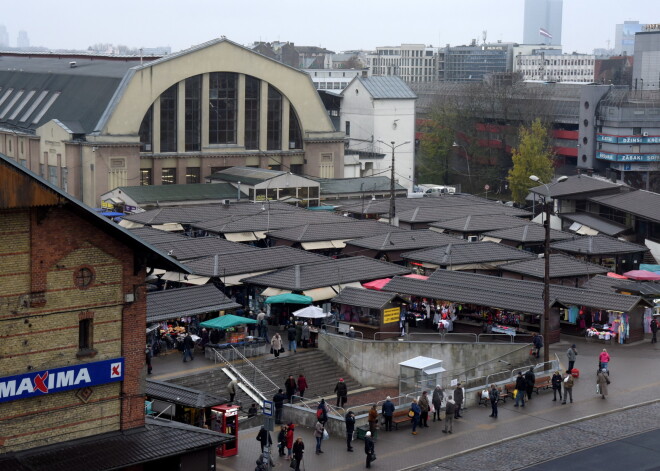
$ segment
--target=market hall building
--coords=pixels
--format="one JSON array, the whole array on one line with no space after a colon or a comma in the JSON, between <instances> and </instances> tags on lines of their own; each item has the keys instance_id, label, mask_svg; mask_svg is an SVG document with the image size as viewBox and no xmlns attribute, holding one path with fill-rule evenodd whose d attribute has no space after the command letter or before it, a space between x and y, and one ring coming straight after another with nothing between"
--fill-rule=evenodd
<instances>
[{"instance_id":1,"label":"market hall building","mask_svg":"<svg viewBox=\"0 0 660 471\"><path fill-rule=\"evenodd\" d=\"M226 436L210 431L145 416L144 378L146 374L144 332L146 317L145 275L147 266L170 270L186 271L185 267L77 201L6 156L0 155L0 286L3 355L0 359L0 469L52 470L55 462L59 469L93 471L111 469L149 470L190 469L215 469L215 447L228 440Z\"/></svg>"},{"instance_id":2,"label":"market hall building","mask_svg":"<svg viewBox=\"0 0 660 471\"><path fill-rule=\"evenodd\" d=\"M343 177L344 132L336 132L310 77L300 70L287 66L221 37L157 60L143 61L138 57L3 53L0 57L0 151L16 160L45 179L93 207L99 206L99 196L119 186L202 183L213 173L235 166L255 167L328 178Z\"/></svg>"}]
</instances>

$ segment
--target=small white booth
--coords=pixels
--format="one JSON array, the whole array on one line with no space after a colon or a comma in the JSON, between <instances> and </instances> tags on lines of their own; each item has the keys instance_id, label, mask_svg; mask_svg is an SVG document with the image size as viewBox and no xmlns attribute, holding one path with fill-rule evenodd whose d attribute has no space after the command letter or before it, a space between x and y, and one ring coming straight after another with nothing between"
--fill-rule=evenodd
<instances>
[{"instance_id":1,"label":"small white booth","mask_svg":"<svg viewBox=\"0 0 660 471\"><path fill-rule=\"evenodd\" d=\"M416 393L423 390L432 391L436 385L442 384L442 375L447 370L441 366L443 361L423 356L419 356L409 360L399 363L400 368L399 383L399 395L405 395L411 393Z\"/></svg>"}]
</instances>

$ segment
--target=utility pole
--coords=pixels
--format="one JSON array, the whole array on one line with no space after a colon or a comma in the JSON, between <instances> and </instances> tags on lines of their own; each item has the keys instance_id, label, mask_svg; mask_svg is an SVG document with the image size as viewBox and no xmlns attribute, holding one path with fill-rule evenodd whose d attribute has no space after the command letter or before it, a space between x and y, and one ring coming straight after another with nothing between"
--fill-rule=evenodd
<instances>
[{"instance_id":1,"label":"utility pole","mask_svg":"<svg viewBox=\"0 0 660 471\"><path fill-rule=\"evenodd\" d=\"M378 140L378 142L383 144L391 149L392 162L391 163L391 171L390 194L390 199L389 222L390 225L394 225L395 209L395 149L402 146L410 143L410 141L407 141L398 145L395 145L395 141L392 141L388 144L381 140Z\"/></svg>"}]
</instances>

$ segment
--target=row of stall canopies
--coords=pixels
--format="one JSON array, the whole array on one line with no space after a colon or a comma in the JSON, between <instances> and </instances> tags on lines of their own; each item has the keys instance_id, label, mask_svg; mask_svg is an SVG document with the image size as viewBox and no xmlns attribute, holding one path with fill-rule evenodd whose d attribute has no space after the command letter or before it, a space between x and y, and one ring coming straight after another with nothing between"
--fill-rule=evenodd
<instances>
[{"instance_id":1,"label":"row of stall canopies","mask_svg":"<svg viewBox=\"0 0 660 471\"><path fill-rule=\"evenodd\" d=\"M638 281L655 281L660 280L660 270L656 271L642 270L633 270L624 273L620 275L611 272L606 274L608 277L620 279L628 279Z\"/></svg>"},{"instance_id":2,"label":"row of stall canopies","mask_svg":"<svg viewBox=\"0 0 660 471\"><path fill-rule=\"evenodd\" d=\"M367 289L375 290L379 291L383 289L393 278L383 278L381 279L373 280L373 281L361 284L363 287ZM421 275L417 274L409 274L403 276L406 278L410 278L423 280L427 280L428 276Z\"/></svg>"}]
</instances>

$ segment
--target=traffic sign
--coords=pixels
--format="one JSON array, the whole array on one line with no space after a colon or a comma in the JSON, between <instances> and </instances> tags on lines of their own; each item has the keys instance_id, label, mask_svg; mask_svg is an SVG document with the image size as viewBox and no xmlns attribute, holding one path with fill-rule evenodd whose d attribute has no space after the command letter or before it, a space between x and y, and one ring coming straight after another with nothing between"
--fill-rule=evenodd
<instances>
[{"instance_id":1,"label":"traffic sign","mask_svg":"<svg viewBox=\"0 0 660 471\"><path fill-rule=\"evenodd\" d=\"M490 190L490 187L487 183L484 187L485 192L486 191Z\"/></svg>"},{"instance_id":2,"label":"traffic sign","mask_svg":"<svg viewBox=\"0 0 660 471\"><path fill-rule=\"evenodd\" d=\"M262 410L264 415L267 416L272 417L273 415L273 409L274 403L271 401L263 401L263 405Z\"/></svg>"}]
</instances>

